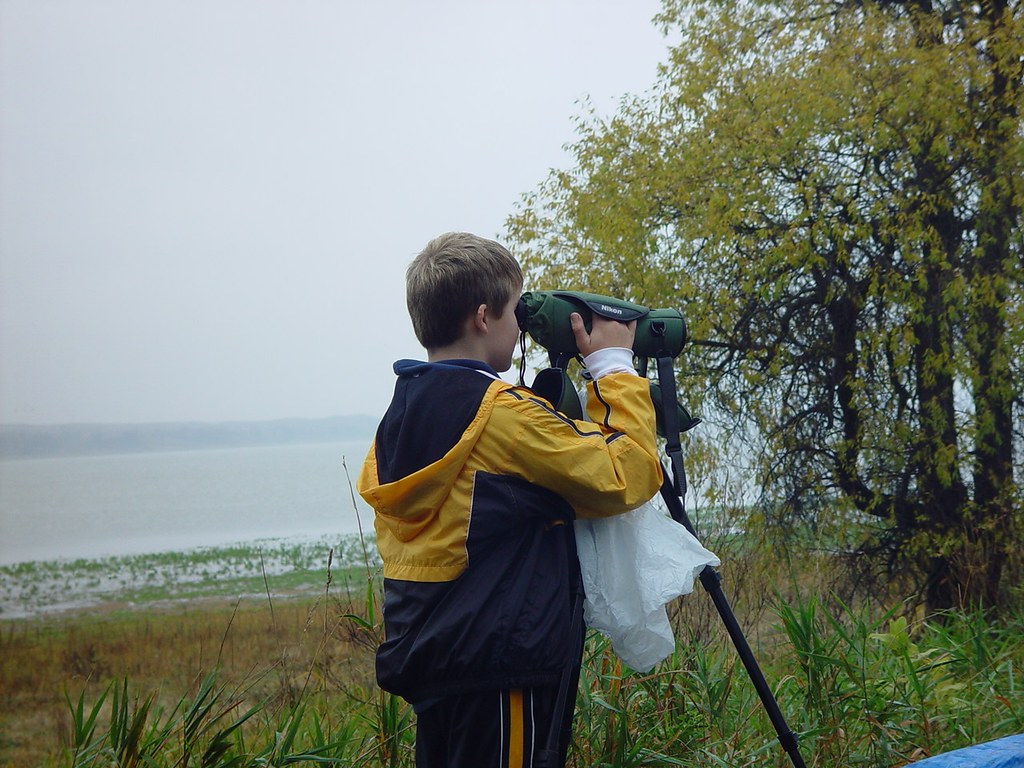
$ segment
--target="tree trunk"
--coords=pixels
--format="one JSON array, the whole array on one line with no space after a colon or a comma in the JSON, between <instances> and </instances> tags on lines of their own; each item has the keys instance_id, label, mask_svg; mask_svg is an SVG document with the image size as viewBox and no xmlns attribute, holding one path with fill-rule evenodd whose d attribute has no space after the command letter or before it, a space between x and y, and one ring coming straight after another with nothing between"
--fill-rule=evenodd
<instances>
[{"instance_id":1,"label":"tree trunk","mask_svg":"<svg viewBox=\"0 0 1024 768\"><path fill-rule=\"evenodd\" d=\"M971 317L968 347L974 365L972 385L976 419L975 453L973 470L974 506L969 534L974 558L978 559L971 597L986 606L999 606L1000 584L1010 545L1015 539L1013 505L1013 404L1015 395L1006 317L1015 256L1011 243L1014 225L1022 214L1014 199L1014 163L1004 161L1013 154L1014 134L1020 124L1017 106L1021 88L1020 73L1012 68L1019 55L1005 49L1013 36L1006 36L1007 4L998 0L980 5L986 32L986 49L991 70L991 83L984 107L980 141L981 194L977 230L977 259L970 265Z\"/></svg>"}]
</instances>

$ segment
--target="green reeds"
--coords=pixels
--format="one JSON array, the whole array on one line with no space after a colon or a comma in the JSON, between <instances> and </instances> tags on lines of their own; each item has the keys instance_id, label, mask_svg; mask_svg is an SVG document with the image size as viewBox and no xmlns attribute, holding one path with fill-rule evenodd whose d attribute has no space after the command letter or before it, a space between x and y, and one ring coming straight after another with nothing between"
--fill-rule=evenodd
<instances>
[{"instance_id":1,"label":"green reeds","mask_svg":"<svg viewBox=\"0 0 1024 768\"><path fill-rule=\"evenodd\" d=\"M1019 612L997 620L982 613L949 614L934 621L912 621L895 610L874 610L867 604L854 608L833 597L828 607L813 596L790 604L779 600L774 605L778 630L754 650L789 724L801 735L801 752L808 766L900 766L924 757L1024 731L1024 694L1019 683L1024 659L1024 617ZM724 633L688 633L679 631L676 654L647 675L625 670L602 637L589 638L577 710L572 766L773 766L785 768L790 765L747 675Z\"/></svg>"},{"instance_id":2,"label":"green reeds","mask_svg":"<svg viewBox=\"0 0 1024 768\"><path fill-rule=\"evenodd\" d=\"M1018 614L995 621L983 614L949 614L940 622L913 621L893 610L879 611L811 598L775 605L778 632L754 651L789 723L801 734L801 752L809 766L900 766L920 758L1024 730L1024 692L1019 683L1024 661L1024 616ZM413 713L404 702L372 686L341 684L304 687L291 702L274 704L273 696L252 700L253 684L222 683L211 672L194 691L163 715L155 691L133 694L127 680L111 685L90 705L85 697L67 698L70 718L68 751L53 765L242 766L288 765L298 762L405 768L413 766ZM680 632L677 652L652 672L641 675L623 666L603 637L591 634L586 648L570 764L577 767L688 766L788 766L788 760L728 639ZM344 620L333 625L369 655L380 626L375 615L345 605Z\"/></svg>"},{"instance_id":3,"label":"green reeds","mask_svg":"<svg viewBox=\"0 0 1024 768\"><path fill-rule=\"evenodd\" d=\"M153 708L154 696L130 697L127 680L120 685L111 685L91 708L86 709L82 700L71 704L73 740L68 763L75 768L116 765L120 768L173 766L183 768L193 765L209 768L241 768L306 764L332 764L355 765L353 749L357 742L350 727L336 728L331 736L320 718L308 717L305 704L288 709L276 723L265 723L246 738L242 727L263 709L255 705L243 711L241 701L216 682L216 675L205 677L192 700L183 700L166 716ZM109 694L108 726L97 733L96 724Z\"/></svg>"},{"instance_id":4,"label":"green reeds","mask_svg":"<svg viewBox=\"0 0 1024 768\"><path fill-rule=\"evenodd\" d=\"M833 597L836 609L828 610L814 597L793 604L779 603L778 611L788 642L780 661L791 660L794 672L783 692L801 706L807 752L817 755L823 765L896 765L1020 731L1024 701L1016 681L1024 661L1024 617L1017 613L996 621L982 613L951 613L932 621L912 622L896 608L873 613L868 603L856 609Z\"/></svg>"}]
</instances>

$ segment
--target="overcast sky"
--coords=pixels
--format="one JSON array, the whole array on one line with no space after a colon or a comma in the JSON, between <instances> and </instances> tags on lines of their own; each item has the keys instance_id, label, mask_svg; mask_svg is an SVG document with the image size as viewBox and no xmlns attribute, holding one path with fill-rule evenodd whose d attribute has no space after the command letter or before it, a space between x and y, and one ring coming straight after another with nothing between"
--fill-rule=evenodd
<instances>
[{"instance_id":1,"label":"overcast sky","mask_svg":"<svg viewBox=\"0 0 1024 768\"><path fill-rule=\"evenodd\" d=\"M0 0L0 423L212 421L382 413L391 395L393 359L423 355L411 331L404 306L404 267L429 238L448 230L466 230L497 239L521 195L536 188L552 167L565 167L581 100L589 98L601 114L611 115L621 97L651 87L668 43L651 21L659 0L362 0Z\"/></svg>"}]
</instances>

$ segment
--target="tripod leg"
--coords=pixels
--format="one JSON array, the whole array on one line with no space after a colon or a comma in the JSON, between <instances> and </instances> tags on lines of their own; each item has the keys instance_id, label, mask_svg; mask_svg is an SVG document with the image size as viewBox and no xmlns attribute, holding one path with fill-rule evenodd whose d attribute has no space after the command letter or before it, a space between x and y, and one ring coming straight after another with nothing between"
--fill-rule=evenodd
<instances>
[{"instance_id":1,"label":"tripod leg","mask_svg":"<svg viewBox=\"0 0 1024 768\"><path fill-rule=\"evenodd\" d=\"M720 574L710 566L706 566L699 576L699 580L711 598L764 707L775 730L780 744L789 756L795 768L805 768L805 764L799 751L797 736L788 726L775 698L765 679L722 588ZM663 486L662 493L673 517L693 533L692 527L685 515L679 497L665 492L667 488ZM674 506L678 506L681 516L677 516ZM675 505L669 502L669 498L675 498Z\"/></svg>"},{"instance_id":2,"label":"tripod leg","mask_svg":"<svg viewBox=\"0 0 1024 768\"><path fill-rule=\"evenodd\" d=\"M799 750L797 736L788 726L775 698L763 675L721 586L721 577L712 567L705 567L699 578L712 600L719 614L776 732L779 742L790 758L794 768L806 768ZM681 453L675 389L675 381L671 358L659 358L657 362L663 401L663 417L667 444L666 449L672 470L672 479L666 476L660 492L673 518L685 527L696 539L696 532L685 511L684 503L686 482Z\"/></svg>"},{"instance_id":3,"label":"tripod leg","mask_svg":"<svg viewBox=\"0 0 1024 768\"><path fill-rule=\"evenodd\" d=\"M759 667L722 589L720 573L707 566L700 576L700 581L707 591L721 616L741 660L763 704L776 732L778 740L789 756L795 768L804 768L805 764L799 751L797 735L789 727Z\"/></svg>"}]
</instances>

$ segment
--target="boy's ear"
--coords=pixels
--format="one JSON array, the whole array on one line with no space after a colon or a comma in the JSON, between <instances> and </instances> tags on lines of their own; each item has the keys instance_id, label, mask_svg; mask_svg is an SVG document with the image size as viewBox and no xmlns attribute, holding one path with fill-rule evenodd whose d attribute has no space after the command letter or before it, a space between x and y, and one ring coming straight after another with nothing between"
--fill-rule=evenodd
<instances>
[{"instance_id":1,"label":"boy's ear","mask_svg":"<svg viewBox=\"0 0 1024 768\"><path fill-rule=\"evenodd\" d=\"M487 304L480 304L473 315L473 327L480 332L486 333L487 329Z\"/></svg>"}]
</instances>

